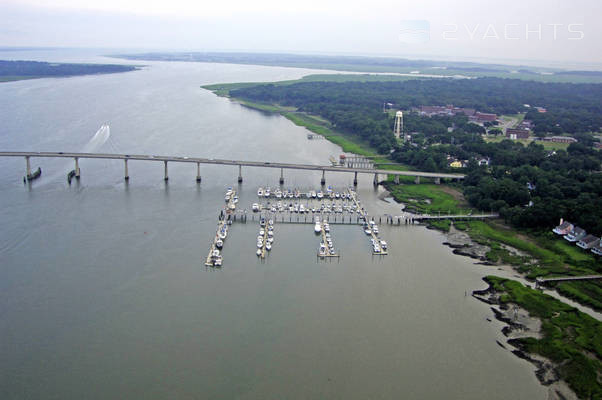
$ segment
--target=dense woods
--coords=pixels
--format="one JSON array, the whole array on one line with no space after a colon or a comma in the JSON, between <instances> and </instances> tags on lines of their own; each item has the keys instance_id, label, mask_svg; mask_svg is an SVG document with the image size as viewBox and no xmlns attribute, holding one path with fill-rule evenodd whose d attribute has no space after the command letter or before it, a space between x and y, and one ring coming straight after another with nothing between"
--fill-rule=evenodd
<instances>
[{"instance_id":1,"label":"dense woods","mask_svg":"<svg viewBox=\"0 0 602 400\"><path fill-rule=\"evenodd\" d=\"M427 171L451 171L449 164L452 159L469 160L466 168L467 178L463 183L466 196L470 203L479 209L498 211L509 223L520 227L550 229L562 216L595 234L602 234L602 175L600 171L602 153L591 148L593 137L585 132L598 131L602 125L602 84L585 84L545 83L492 78L466 80L412 80L400 82L311 82L286 85L259 85L230 91L233 97L297 107L301 111L319 115L331 121L339 131L358 136L382 153L390 153L394 160ZM548 112L529 111L527 117L535 123L535 133L541 135L548 133L569 133L580 139L579 143L571 144L567 150L547 151L543 146L533 143L528 146L507 140L497 143L486 143L480 135L486 131L483 127L469 122L464 115L425 117L410 112L404 115L405 131L413 133L412 144L398 145L392 135L393 117L381 109L384 102L394 103L396 108L405 110L422 105L440 105L451 104L499 114L512 114L529 110L525 105L545 107ZM478 160L489 159L489 165L478 166Z\"/></svg>"}]
</instances>

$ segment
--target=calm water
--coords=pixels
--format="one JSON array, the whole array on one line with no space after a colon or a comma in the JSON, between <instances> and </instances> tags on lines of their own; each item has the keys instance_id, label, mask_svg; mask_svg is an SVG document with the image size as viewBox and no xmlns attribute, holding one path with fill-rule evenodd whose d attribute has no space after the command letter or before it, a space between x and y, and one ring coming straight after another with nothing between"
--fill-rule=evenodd
<instances>
[{"instance_id":1,"label":"calm water","mask_svg":"<svg viewBox=\"0 0 602 400\"><path fill-rule=\"evenodd\" d=\"M44 176L30 187L23 185L24 159L0 159L0 397L4 399L42 398L75 399L87 398L340 399L471 399L546 398L546 390L537 383L532 366L497 346L501 325L485 320L492 315L488 307L463 293L484 287L481 277L493 271L451 254L441 234L418 227L382 227L381 231L391 248L389 257L373 258L367 238L358 226L333 226L333 241L342 254L340 261L317 263L315 256L318 244L312 225L277 225L275 245L266 263L255 257L256 224L233 224L225 246L223 270L206 269L203 264L226 186L236 184L236 167L202 167L203 184L195 185L195 165L170 165L169 185L162 182L163 164L130 162L130 184L124 185L122 162L81 160L82 180L68 187L65 174L74 167L71 160L34 159L32 165L42 167ZM145 63L149 67L137 72L111 75L25 81L0 85L0 150L91 151L161 154L324 164L341 150L327 141L307 141L305 131L283 118L252 111L198 88L202 84L233 81L263 81L298 78L309 70L219 64ZM280 171L244 169L240 204L248 207L256 198L257 185L276 185ZM359 195L373 213L397 211L397 207L378 200L367 176L360 182ZM285 172L286 186L309 188L319 184L319 174ZM73 55L20 53L4 54L3 58L74 60ZM351 183L352 176L327 176L328 183L343 188ZM110 135L95 134L102 123L110 123ZM75 61L99 60L85 55Z\"/></svg>"}]
</instances>

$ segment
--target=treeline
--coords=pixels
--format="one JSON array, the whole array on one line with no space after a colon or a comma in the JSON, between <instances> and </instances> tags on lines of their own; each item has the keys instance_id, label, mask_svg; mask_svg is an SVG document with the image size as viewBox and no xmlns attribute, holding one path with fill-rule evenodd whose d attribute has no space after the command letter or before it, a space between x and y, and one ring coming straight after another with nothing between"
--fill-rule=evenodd
<instances>
[{"instance_id":1,"label":"treeline","mask_svg":"<svg viewBox=\"0 0 602 400\"><path fill-rule=\"evenodd\" d=\"M12 61L0 60L0 76L18 76L29 77L50 76L68 76L92 74L124 72L138 69L133 66L109 64L94 64L54 63L31 61Z\"/></svg>"},{"instance_id":2,"label":"treeline","mask_svg":"<svg viewBox=\"0 0 602 400\"><path fill-rule=\"evenodd\" d=\"M602 153L579 143L571 144L566 151L561 150L550 153L540 145L532 143L528 146L509 141L498 143L484 143L477 141L463 145L464 151L488 156L491 160L491 167L479 166L473 159L467 167L467 176L464 182L466 196L469 202L480 209L499 211L502 217L515 226L547 229L557 224L560 218L564 218L597 235L602 235L602 175L600 171L602 160Z\"/></svg>"},{"instance_id":3,"label":"treeline","mask_svg":"<svg viewBox=\"0 0 602 400\"><path fill-rule=\"evenodd\" d=\"M510 223L515 226L539 229L548 229L558 223L560 218L568 219L594 234L602 234L602 152L591 149L592 135L580 132L597 131L602 124L602 85L590 84L555 84L487 78L469 80L414 80L403 82L311 82L288 85L261 85L230 91L233 97L297 107L303 111L320 115L333 123L338 130L360 136L384 154L392 150L391 159L427 171L458 171L449 167L452 160L469 160L464 181L465 194L470 204L479 209L497 211ZM399 108L406 109L424 104L451 104L499 114L516 112L524 109L524 103L546 107L548 113L529 113L528 117L547 130L555 132L554 127L579 137L580 142L570 145L566 151L547 152L543 146L533 143L528 146L507 140L497 143L486 143L481 136L485 128L468 122L464 115L423 117L413 113L404 113L405 132L414 132L411 144L398 144L393 137L393 116L382 112L383 101L395 103ZM489 165L478 166L478 160L489 160Z\"/></svg>"},{"instance_id":4,"label":"treeline","mask_svg":"<svg viewBox=\"0 0 602 400\"><path fill-rule=\"evenodd\" d=\"M348 118L355 118L355 125L370 126L377 125L383 128L392 124L392 118L380 112L384 102L394 103L396 108L405 110L423 105L444 105L448 104L499 114L513 114L527 110L526 105L545 107L548 111L532 118L535 122L537 131L547 131L555 133L570 133L598 131L602 125L602 84L545 83L512 79L480 78L476 79L417 79L395 82L302 82L290 85L259 85L231 91L231 95L256 101L273 102L295 107L329 118L339 126ZM371 131L354 132L369 139ZM380 136L384 133L377 129L373 134ZM378 121L389 121L382 126Z\"/></svg>"},{"instance_id":5,"label":"treeline","mask_svg":"<svg viewBox=\"0 0 602 400\"><path fill-rule=\"evenodd\" d=\"M458 171L449 167L450 159L469 160L464 172L468 175L463 182L465 196L471 205L481 210L498 212L508 222L518 227L547 229L558 223L560 218L568 219L594 234L602 234L602 174L600 170L602 163L602 153L580 143L573 143L566 150L548 151L534 142L527 146L508 140L497 143L485 143L480 136L465 135L454 144L445 144L425 147L399 146L391 156L397 161L427 171ZM480 159L489 160L490 165L477 165Z\"/></svg>"}]
</instances>

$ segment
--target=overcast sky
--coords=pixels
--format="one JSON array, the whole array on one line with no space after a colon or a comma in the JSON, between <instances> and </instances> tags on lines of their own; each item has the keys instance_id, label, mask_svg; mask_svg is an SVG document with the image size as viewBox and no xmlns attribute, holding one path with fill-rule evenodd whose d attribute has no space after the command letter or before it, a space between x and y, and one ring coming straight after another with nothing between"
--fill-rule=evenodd
<instances>
[{"instance_id":1,"label":"overcast sky","mask_svg":"<svg viewBox=\"0 0 602 400\"><path fill-rule=\"evenodd\" d=\"M534 60L540 63L571 62L602 66L602 0L510 0L500 1L474 0L438 1L430 0L400 1L378 0L365 1L313 0L291 1L259 0L194 1L178 0L0 0L0 46L40 46L194 50L261 51L348 54L457 59Z\"/></svg>"}]
</instances>

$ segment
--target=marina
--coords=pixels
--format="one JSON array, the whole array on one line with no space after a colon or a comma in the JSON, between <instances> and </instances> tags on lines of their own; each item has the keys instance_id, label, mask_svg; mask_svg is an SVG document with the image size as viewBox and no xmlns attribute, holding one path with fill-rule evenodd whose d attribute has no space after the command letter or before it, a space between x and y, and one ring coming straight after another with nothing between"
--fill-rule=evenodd
<instances>
[{"instance_id":1,"label":"marina","mask_svg":"<svg viewBox=\"0 0 602 400\"><path fill-rule=\"evenodd\" d=\"M378 226L362 205L355 191L351 189L338 191L330 186L325 189L302 191L298 189L288 189L261 187L257 189L258 202L251 203L251 221L259 221L259 227L256 246L256 256L264 260L271 250L274 240L274 223L297 224L314 224L314 232L320 235L320 244L317 254L318 258L340 257L340 253L334 249L330 228L330 224L349 225L359 225L370 238L373 255L388 255L388 243L380 238ZM227 204L220 214L218 222L218 228L206 259L205 265L217 267L223 265L221 252L227 235L228 226L234 222L247 223L249 213L245 210L235 210L239 199L235 191L229 188L225 198ZM402 218L385 215L385 222L401 224ZM383 215L377 219L381 223Z\"/></svg>"}]
</instances>

